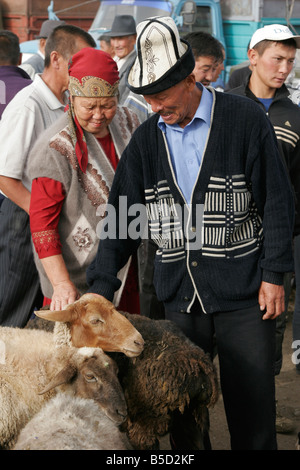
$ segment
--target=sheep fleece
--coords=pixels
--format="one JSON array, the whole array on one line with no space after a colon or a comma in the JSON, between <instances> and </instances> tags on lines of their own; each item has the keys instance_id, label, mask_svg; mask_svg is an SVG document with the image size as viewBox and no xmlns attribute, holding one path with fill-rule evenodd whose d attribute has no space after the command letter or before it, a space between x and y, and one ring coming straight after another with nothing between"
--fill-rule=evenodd
<instances>
[{"instance_id":1,"label":"sheep fleece","mask_svg":"<svg viewBox=\"0 0 300 470\"><path fill-rule=\"evenodd\" d=\"M32 419L21 432L15 446L14 450L129 450L131 447L127 439L125 434L120 432L118 426L112 422L92 399L86 399L58 393L55 397L50 400Z\"/></svg>"}]
</instances>

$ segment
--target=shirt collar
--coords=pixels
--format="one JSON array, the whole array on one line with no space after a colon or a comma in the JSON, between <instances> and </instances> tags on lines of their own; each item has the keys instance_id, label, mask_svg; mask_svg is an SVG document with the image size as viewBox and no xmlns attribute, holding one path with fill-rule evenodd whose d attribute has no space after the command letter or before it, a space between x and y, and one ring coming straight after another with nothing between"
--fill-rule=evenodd
<instances>
[{"instance_id":1,"label":"shirt collar","mask_svg":"<svg viewBox=\"0 0 300 470\"><path fill-rule=\"evenodd\" d=\"M46 84L42 78L42 74L36 72L33 83L37 86L42 94L43 98L47 104L50 109L55 110L62 108L66 107L65 106L68 102L68 96L67 92L64 92L64 100L65 104L62 104L47 85Z\"/></svg>"},{"instance_id":2,"label":"shirt collar","mask_svg":"<svg viewBox=\"0 0 300 470\"><path fill-rule=\"evenodd\" d=\"M193 118L190 123L188 123L186 127L191 125L195 119L199 119L205 122L208 126L210 125L212 101L213 101L212 93L203 86L200 82L196 82L196 85L202 92L201 100ZM182 129L178 124L168 125L163 121L162 117L159 117L158 124L159 128L165 133L166 127L173 129Z\"/></svg>"}]
</instances>

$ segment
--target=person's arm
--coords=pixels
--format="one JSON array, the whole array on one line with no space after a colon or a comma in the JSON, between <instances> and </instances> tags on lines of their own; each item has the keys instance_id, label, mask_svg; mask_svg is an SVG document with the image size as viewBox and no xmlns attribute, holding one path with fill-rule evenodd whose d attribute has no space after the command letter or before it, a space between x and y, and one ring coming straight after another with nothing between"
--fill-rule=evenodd
<instances>
[{"instance_id":1,"label":"person's arm","mask_svg":"<svg viewBox=\"0 0 300 470\"><path fill-rule=\"evenodd\" d=\"M285 165L279 153L276 139L273 128L267 118L263 116L265 123L258 123L260 128L257 143L260 139L260 147L252 166L251 185L255 201L263 221L263 255L260 262L262 273L262 281L259 291L258 299L260 307L263 312L263 319L273 319L280 315L285 309L283 280L284 273L293 271L293 261L292 242L294 222L294 196Z\"/></svg>"},{"instance_id":2,"label":"person's arm","mask_svg":"<svg viewBox=\"0 0 300 470\"><path fill-rule=\"evenodd\" d=\"M24 185L24 176L29 150L36 138L35 119L34 113L24 105L23 99L18 100L18 95L23 93L22 89L6 107L0 121L0 140L1 144L0 167L0 190L13 202L19 206L28 213L30 200L30 187ZM24 90L29 89L26 86Z\"/></svg>"},{"instance_id":3,"label":"person's arm","mask_svg":"<svg viewBox=\"0 0 300 470\"><path fill-rule=\"evenodd\" d=\"M61 310L68 304L72 303L80 297L80 295L74 284L70 280L68 271L64 261L63 256L60 254L51 256L41 259L41 262L48 277L52 285L53 289L53 293L50 306L50 310Z\"/></svg>"},{"instance_id":4,"label":"person's arm","mask_svg":"<svg viewBox=\"0 0 300 470\"><path fill-rule=\"evenodd\" d=\"M30 200L30 193L25 187L21 181L17 179L0 175L0 189L5 195L9 199L20 207L29 214Z\"/></svg>"},{"instance_id":5,"label":"person's arm","mask_svg":"<svg viewBox=\"0 0 300 470\"><path fill-rule=\"evenodd\" d=\"M30 225L34 246L49 280L53 288L53 293L50 306L50 310L61 310L69 303L74 302L79 296L77 289L70 279L68 271L61 253L61 244L58 229L59 217L65 196L65 192L63 186L60 182L47 178L35 178L32 183L32 193L30 207Z\"/></svg>"}]
</instances>

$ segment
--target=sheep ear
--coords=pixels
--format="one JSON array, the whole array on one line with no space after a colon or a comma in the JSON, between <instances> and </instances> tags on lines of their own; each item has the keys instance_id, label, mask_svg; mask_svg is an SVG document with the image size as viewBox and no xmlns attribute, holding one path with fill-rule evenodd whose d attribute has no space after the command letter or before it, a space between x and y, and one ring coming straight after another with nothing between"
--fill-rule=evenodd
<instances>
[{"instance_id":1,"label":"sheep ear","mask_svg":"<svg viewBox=\"0 0 300 470\"><path fill-rule=\"evenodd\" d=\"M44 309L37 311L34 312L36 316L37 316L44 319L49 321L66 322L70 322L74 321L75 315L75 311L76 309L72 306L75 304L72 304L63 310L57 311L46 310Z\"/></svg>"},{"instance_id":2,"label":"sheep ear","mask_svg":"<svg viewBox=\"0 0 300 470\"><path fill-rule=\"evenodd\" d=\"M91 293L87 293L82 296L76 301L72 304L69 304L65 309L56 311L52 311L44 308L38 311L33 312L39 317L49 321L66 322L72 323L74 320L78 318L78 308L79 308L87 303L96 299L104 301L107 303L109 302L102 296L97 294Z\"/></svg>"},{"instance_id":3,"label":"sheep ear","mask_svg":"<svg viewBox=\"0 0 300 470\"><path fill-rule=\"evenodd\" d=\"M55 375L49 383L43 390L38 393L40 395L44 394L49 391L58 386L64 384L69 383L73 378L76 375L77 371L76 367L73 365L69 364L65 367Z\"/></svg>"}]
</instances>

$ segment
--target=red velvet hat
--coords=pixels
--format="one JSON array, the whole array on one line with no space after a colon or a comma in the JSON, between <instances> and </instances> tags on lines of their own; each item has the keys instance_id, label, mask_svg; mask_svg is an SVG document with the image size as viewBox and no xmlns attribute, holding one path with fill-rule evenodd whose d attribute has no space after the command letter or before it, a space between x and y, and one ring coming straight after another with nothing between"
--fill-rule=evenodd
<instances>
[{"instance_id":1,"label":"red velvet hat","mask_svg":"<svg viewBox=\"0 0 300 470\"><path fill-rule=\"evenodd\" d=\"M69 91L72 96L97 97L108 97L118 95L119 74L116 63L109 54L103 51L92 48L84 48L77 53L73 55L69 62Z\"/></svg>"}]
</instances>

